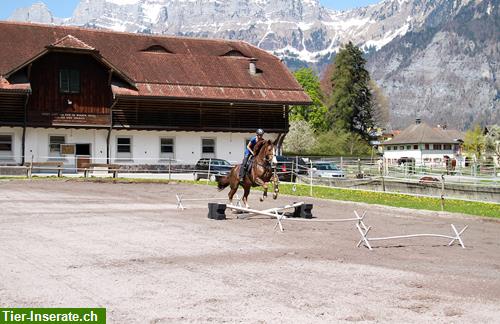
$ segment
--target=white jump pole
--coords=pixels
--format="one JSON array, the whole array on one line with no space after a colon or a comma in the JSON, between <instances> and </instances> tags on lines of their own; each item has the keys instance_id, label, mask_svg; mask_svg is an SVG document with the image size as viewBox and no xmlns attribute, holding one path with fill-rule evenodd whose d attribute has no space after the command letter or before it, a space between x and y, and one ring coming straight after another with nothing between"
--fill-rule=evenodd
<instances>
[{"instance_id":1,"label":"white jump pole","mask_svg":"<svg viewBox=\"0 0 500 324\"><path fill-rule=\"evenodd\" d=\"M276 209L272 209L272 211L265 211L267 210L262 211L231 205L227 205L226 207L230 209L249 213L267 216L278 219L277 220L277 225L279 225L281 231L283 232L284 230L281 222L282 216L283 215L280 215Z\"/></svg>"},{"instance_id":2,"label":"white jump pole","mask_svg":"<svg viewBox=\"0 0 500 324\"><path fill-rule=\"evenodd\" d=\"M271 209L262 210L262 212L275 213L280 212L287 209L291 209L297 207L299 207L305 203L303 202L297 202L292 204L280 207L270 208ZM242 219L246 219L255 215L257 213L249 213L248 215L240 216L237 218ZM230 205L226 207L231 209L231 205ZM241 207L241 205L236 205L239 207Z\"/></svg>"},{"instance_id":3,"label":"white jump pole","mask_svg":"<svg viewBox=\"0 0 500 324\"><path fill-rule=\"evenodd\" d=\"M443 235L439 234L422 234L402 235L396 236L382 237L368 238L368 234L372 227L367 227L363 224L358 223L356 226L361 236L361 240L358 242L357 247L358 247L364 242L365 246L372 250L372 245L371 247L370 241L375 241L397 239L411 238L422 237L436 237L441 238L452 239L447 246L451 246L455 241L458 241L460 246L465 249L465 246L460 236L468 227L467 225L459 232L455 226L451 224L452 229L456 236Z\"/></svg>"},{"instance_id":4,"label":"white jump pole","mask_svg":"<svg viewBox=\"0 0 500 324\"><path fill-rule=\"evenodd\" d=\"M352 221L358 222L355 224L361 224L361 226L366 228L365 224L363 223L363 219L364 219L366 215L366 211L365 210L361 216L360 216L357 211L353 211L356 217L355 218L333 219L312 219L296 218L292 218L284 216L283 215L282 220L300 222L321 222L325 223L346 222L354 222Z\"/></svg>"},{"instance_id":5,"label":"white jump pole","mask_svg":"<svg viewBox=\"0 0 500 324\"><path fill-rule=\"evenodd\" d=\"M223 200L227 201L230 200L226 197L227 198L183 198L183 194L176 194L177 204L175 208L183 210L187 208L183 205L183 202L188 201L214 201L219 200L219 201ZM235 198L237 202L237 206L241 206L241 201L240 197L236 193Z\"/></svg>"}]
</instances>

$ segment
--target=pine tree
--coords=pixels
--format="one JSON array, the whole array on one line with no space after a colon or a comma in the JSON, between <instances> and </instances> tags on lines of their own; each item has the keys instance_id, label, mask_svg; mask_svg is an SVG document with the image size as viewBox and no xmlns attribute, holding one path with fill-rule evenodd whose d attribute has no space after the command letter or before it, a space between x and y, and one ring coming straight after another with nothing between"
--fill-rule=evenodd
<instances>
[{"instance_id":1,"label":"pine tree","mask_svg":"<svg viewBox=\"0 0 500 324\"><path fill-rule=\"evenodd\" d=\"M373 115L372 110L373 106L371 102L372 98L369 87L370 76L365 67L366 62L360 49L349 42L340 50L335 59L331 80L332 86L332 92L329 104L327 120L334 128L357 133L367 140L369 137L369 129L374 126Z\"/></svg>"}]
</instances>

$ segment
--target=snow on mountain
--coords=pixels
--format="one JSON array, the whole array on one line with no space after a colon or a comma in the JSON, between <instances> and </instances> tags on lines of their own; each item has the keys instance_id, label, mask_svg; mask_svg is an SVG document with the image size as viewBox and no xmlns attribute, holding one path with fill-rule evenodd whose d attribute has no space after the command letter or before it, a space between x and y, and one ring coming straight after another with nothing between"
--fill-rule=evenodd
<instances>
[{"instance_id":1,"label":"snow on mountain","mask_svg":"<svg viewBox=\"0 0 500 324\"><path fill-rule=\"evenodd\" d=\"M369 71L391 99L392 123L394 127L402 127L415 117L448 119L451 126L468 127L471 123L490 119L488 123L500 122L500 89L498 73L500 57L498 51L499 35L499 0L384 0L374 5L347 11L334 11L321 6L318 0L81 0L71 17L63 20L53 16L45 5L40 4L16 11L10 19L15 20L74 25L120 31L244 40L283 58L291 69L309 65L319 72L329 63L342 44L351 41L362 48L367 54ZM461 113L450 112L453 108ZM474 102L473 97L482 98Z\"/></svg>"}]
</instances>

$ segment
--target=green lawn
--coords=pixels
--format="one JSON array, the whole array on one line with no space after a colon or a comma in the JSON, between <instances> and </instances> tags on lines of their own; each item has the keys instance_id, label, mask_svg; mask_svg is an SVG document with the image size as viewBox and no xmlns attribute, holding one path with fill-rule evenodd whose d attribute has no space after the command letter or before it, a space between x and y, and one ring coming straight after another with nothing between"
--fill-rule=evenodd
<instances>
[{"instance_id":1,"label":"green lawn","mask_svg":"<svg viewBox=\"0 0 500 324\"><path fill-rule=\"evenodd\" d=\"M359 202L397 207L426 210L441 211L441 202L440 198L421 197L402 194L387 193L345 189L321 187L313 187L313 197L319 198L335 200ZM500 204L477 202L450 199L444 201L444 211L474 215L500 218ZM292 190L293 186L288 184L280 184L280 193L298 196L309 196L310 191L310 187L306 185L296 185L296 191Z\"/></svg>"}]
</instances>

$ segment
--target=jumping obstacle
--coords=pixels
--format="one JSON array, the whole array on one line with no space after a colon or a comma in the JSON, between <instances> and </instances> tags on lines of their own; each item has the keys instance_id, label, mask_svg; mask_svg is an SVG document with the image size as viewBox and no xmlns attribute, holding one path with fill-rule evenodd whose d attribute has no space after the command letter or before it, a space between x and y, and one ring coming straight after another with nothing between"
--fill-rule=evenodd
<instances>
[{"instance_id":1,"label":"jumping obstacle","mask_svg":"<svg viewBox=\"0 0 500 324\"><path fill-rule=\"evenodd\" d=\"M300 222L318 222L326 223L347 222L356 222L356 225L360 224L363 228L367 226L363 223L363 221L366 215L366 211L365 210L361 216L360 216L357 211L354 211L355 216L354 218L334 219L311 219L295 218L291 218L284 215L282 216L281 220ZM276 228L277 224L276 224L274 228Z\"/></svg>"},{"instance_id":2,"label":"jumping obstacle","mask_svg":"<svg viewBox=\"0 0 500 324\"><path fill-rule=\"evenodd\" d=\"M230 209L250 214L242 217L237 218L247 218L251 217L251 214L258 215L262 215L277 219L277 223L275 226L275 229L277 225L283 233L284 229L281 221L283 216L280 212L284 210L299 207L305 204L303 202L295 203L281 207L273 208L265 210L258 210L246 208L240 206L230 205L225 206Z\"/></svg>"},{"instance_id":3,"label":"jumping obstacle","mask_svg":"<svg viewBox=\"0 0 500 324\"><path fill-rule=\"evenodd\" d=\"M255 215L262 215L277 219L274 228L275 230L278 226L281 232L284 232L283 221L310 222L321 222L325 223L346 222L355 222L358 224L362 224L363 227L366 227L363 220L366 215L366 210L361 216L354 210L355 218L333 219L311 219L312 214L307 215L302 218L297 218L298 212L302 207L306 205L310 205L308 213L310 213L310 209L312 208L312 204L306 204L303 202L298 202L292 204L281 207L273 208L265 210L261 210L250 209L239 206L227 205L227 209L230 209L243 212L248 213L247 215L238 216L238 218L242 219L247 219ZM291 209L295 209L295 210L292 217L287 216L283 211L287 209Z\"/></svg>"},{"instance_id":4,"label":"jumping obstacle","mask_svg":"<svg viewBox=\"0 0 500 324\"><path fill-rule=\"evenodd\" d=\"M466 248L460 236L468 227L468 224L459 232L455 226L451 224L452 229L456 236L443 235L439 234L418 234L404 235L384 237L374 237L370 238L367 236L372 227L368 226L361 222L356 224L356 226L361 236L361 240L358 242L357 247L360 247L362 243L370 250L373 250L370 241L378 241L385 240L400 239L422 237L434 237L450 239L452 240L448 243L448 247L449 246L453 245L456 240L459 244L462 248Z\"/></svg>"},{"instance_id":5,"label":"jumping obstacle","mask_svg":"<svg viewBox=\"0 0 500 324\"><path fill-rule=\"evenodd\" d=\"M190 201L210 201L208 202L215 201L226 201L230 200L226 197L227 198L183 198L183 194L176 194L177 203L176 208L182 210L186 209L186 208L183 203L183 202ZM241 200L237 194L236 194L234 198L236 200L236 204L237 206L241 206Z\"/></svg>"}]
</instances>

